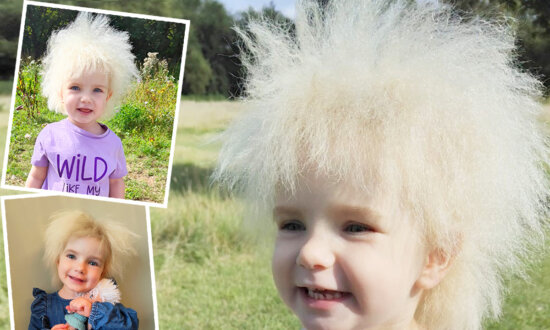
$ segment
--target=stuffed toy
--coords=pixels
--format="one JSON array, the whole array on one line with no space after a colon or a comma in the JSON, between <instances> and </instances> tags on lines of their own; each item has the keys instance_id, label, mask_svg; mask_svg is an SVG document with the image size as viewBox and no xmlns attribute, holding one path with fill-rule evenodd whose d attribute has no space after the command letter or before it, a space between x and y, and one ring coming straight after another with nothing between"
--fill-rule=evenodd
<instances>
[{"instance_id":1,"label":"stuffed toy","mask_svg":"<svg viewBox=\"0 0 550 330\"><path fill-rule=\"evenodd\" d=\"M97 302L107 302L115 304L120 302L120 292L114 280L110 279L102 279L95 288L86 293L82 293L78 296L88 298L92 303ZM80 330L85 330L87 329L86 325L88 318L80 314L76 313L70 313L65 315L65 319L71 330L73 329Z\"/></svg>"}]
</instances>

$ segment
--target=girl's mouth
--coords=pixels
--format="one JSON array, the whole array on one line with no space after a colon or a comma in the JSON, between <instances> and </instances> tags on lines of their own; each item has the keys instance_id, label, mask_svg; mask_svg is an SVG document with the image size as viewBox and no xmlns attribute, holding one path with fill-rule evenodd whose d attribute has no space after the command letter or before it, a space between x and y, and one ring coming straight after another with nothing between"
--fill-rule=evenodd
<instances>
[{"instance_id":1,"label":"girl's mouth","mask_svg":"<svg viewBox=\"0 0 550 330\"><path fill-rule=\"evenodd\" d=\"M86 282L82 279L81 279L68 275L68 276L71 280L77 282L82 283Z\"/></svg>"},{"instance_id":2,"label":"girl's mouth","mask_svg":"<svg viewBox=\"0 0 550 330\"><path fill-rule=\"evenodd\" d=\"M91 113L93 110L86 108L78 108L79 111L85 113Z\"/></svg>"},{"instance_id":3,"label":"girl's mouth","mask_svg":"<svg viewBox=\"0 0 550 330\"><path fill-rule=\"evenodd\" d=\"M348 292L334 291L330 290L318 289L303 287L301 288L307 297L311 299L318 300L339 300L345 298L351 294Z\"/></svg>"}]
</instances>

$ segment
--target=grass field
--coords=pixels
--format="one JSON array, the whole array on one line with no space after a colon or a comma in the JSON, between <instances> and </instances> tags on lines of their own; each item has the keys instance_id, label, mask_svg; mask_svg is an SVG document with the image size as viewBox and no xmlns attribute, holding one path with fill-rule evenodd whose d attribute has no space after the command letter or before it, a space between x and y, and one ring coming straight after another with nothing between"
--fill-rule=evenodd
<instances>
[{"instance_id":1,"label":"grass field","mask_svg":"<svg viewBox=\"0 0 550 330\"><path fill-rule=\"evenodd\" d=\"M228 121L240 111L240 104L228 102L202 102L184 101L180 115L174 160L174 165L168 209L151 209L152 229L158 303L161 329L300 329L299 323L280 301L271 279L270 262L271 244L269 223L265 224L266 229L256 235L264 235L260 241L242 226L243 204L210 186L208 179L215 162L218 145L206 143L226 126ZM550 307L548 301L550 294L550 253L547 252L543 262L531 266L531 280L527 283L520 280L511 281L502 319L497 323L487 324L486 329L550 329ZM7 285L3 279L0 284L0 328L7 328L8 321ZM0 114L0 146L4 146L7 114L5 108ZM0 278L5 279L5 268L2 253L0 263Z\"/></svg>"}]
</instances>

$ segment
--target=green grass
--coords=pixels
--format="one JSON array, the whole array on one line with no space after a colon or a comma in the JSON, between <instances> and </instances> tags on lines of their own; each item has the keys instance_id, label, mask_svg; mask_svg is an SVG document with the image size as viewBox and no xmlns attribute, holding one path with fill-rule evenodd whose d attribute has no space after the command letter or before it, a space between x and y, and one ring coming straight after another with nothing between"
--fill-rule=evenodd
<instances>
[{"instance_id":1,"label":"green grass","mask_svg":"<svg viewBox=\"0 0 550 330\"><path fill-rule=\"evenodd\" d=\"M502 319L497 322L487 322L486 329L490 330L505 329L520 329L525 330L546 329L550 329L550 304L549 302L550 292L550 255L548 249L542 261L531 266L529 273L530 277L527 282L521 279L517 278L508 281L509 292L506 297L504 306Z\"/></svg>"},{"instance_id":2,"label":"green grass","mask_svg":"<svg viewBox=\"0 0 550 330\"><path fill-rule=\"evenodd\" d=\"M224 95L220 94L210 94L206 95L183 95L181 96L181 100L194 101L203 101L201 102L210 101L208 102L217 101L227 101L228 97Z\"/></svg>"}]
</instances>

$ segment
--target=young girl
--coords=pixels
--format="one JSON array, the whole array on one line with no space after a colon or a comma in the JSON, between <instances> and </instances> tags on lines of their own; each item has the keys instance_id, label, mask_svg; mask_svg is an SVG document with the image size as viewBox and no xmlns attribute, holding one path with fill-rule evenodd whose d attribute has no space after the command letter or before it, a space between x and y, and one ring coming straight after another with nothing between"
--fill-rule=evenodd
<instances>
[{"instance_id":1,"label":"young girl","mask_svg":"<svg viewBox=\"0 0 550 330\"><path fill-rule=\"evenodd\" d=\"M54 32L48 42L48 49L43 61L44 67L42 85L43 94L47 97L50 109L66 114L68 118L56 123L49 124L42 130L37 138L31 162L32 167L26 182L26 187L37 188L91 195L124 198L125 188L123 178L127 173L124 153L120 139L110 130L98 121L107 118L113 114L114 106L119 103L128 85L137 74L128 34L111 28L107 17L99 15L94 18L88 13L80 13L74 21L64 29Z\"/></svg>"},{"instance_id":2,"label":"young girl","mask_svg":"<svg viewBox=\"0 0 550 330\"><path fill-rule=\"evenodd\" d=\"M321 6L317 0L298 1L295 30L262 19L250 21L249 32L239 31L247 48L243 60L248 73L246 88L248 111L226 131L214 179L241 192L261 211L272 213L278 230L272 264L275 283L281 297L307 329L480 329L484 319L500 316L504 278L523 271L522 262L542 239L550 188L545 172L549 151L537 116L542 109L537 100L541 95L541 82L515 67L514 39L507 24L461 19L449 7L429 1L388 1L337 0Z\"/></svg>"},{"instance_id":3,"label":"young girl","mask_svg":"<svg viewBox=\"0 0 550 330\"><path fill-rule=\"evenodd\" d=\"M31 306L31 316L29 329L68 329L65 318L66 314L70 312L79 314L88 319L88 329L114 328L119 329L138 329L138 319L135 311L119 303L101 302L84 295L94 289L102 279L115 277L119 279L123 268L123 259L135 253L131 242L135 235L123 226L110 222L101 222L80 211L69 211L54 215L45 233L45 251L44 258L47 264L52 267L54 282L62 284L60 291L48 294L42 290L36 288L32 290L35 299Z\"/></svg>"}]
</instances>

